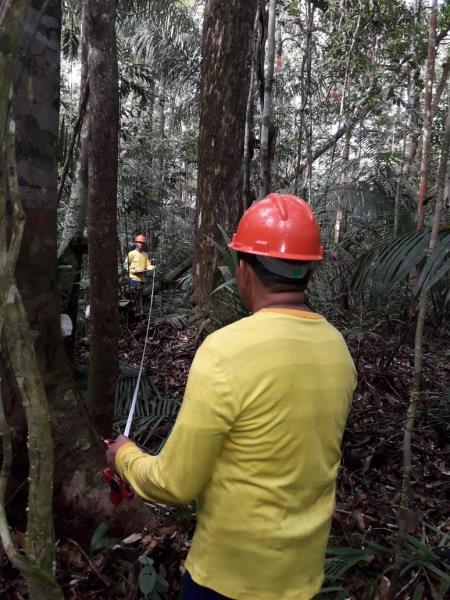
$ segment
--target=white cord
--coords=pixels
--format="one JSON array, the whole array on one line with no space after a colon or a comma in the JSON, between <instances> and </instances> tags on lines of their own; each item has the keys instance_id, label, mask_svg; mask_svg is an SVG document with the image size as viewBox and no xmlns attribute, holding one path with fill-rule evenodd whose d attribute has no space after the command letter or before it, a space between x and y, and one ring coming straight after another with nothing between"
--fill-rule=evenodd
<instances>
[{"instance_id":1,"label":"white cord","mask_svg":"<svg viewBox=\"0 0 450 600\"><path fill-rule=\"evenodd\" d=\"M143 368L146 350L148 339L151 316L153 303L154 289L155 273L155 269L152 272L152 284L150 305L148 317L146 333L144 347L136 384L134 391L131 405L127 420L126 426L124 432L124 436L129 437L130 432L135 410L140 384Z\"/></svg>"}]
</instances>

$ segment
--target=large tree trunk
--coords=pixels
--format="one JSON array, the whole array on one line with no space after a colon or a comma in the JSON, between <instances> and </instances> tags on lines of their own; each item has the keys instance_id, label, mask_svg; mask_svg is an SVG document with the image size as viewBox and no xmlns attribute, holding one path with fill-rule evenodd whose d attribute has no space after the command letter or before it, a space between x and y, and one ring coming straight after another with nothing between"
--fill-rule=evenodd
<instances>
[{"instance_id":1,"label":"large tree trunk","mask_svg":"<svg viewBox=\"0 0 450 600\"><path fill-rule=\"evenodd\" d=\"M220 0L208 0L205 7L202 49L200 125L198 154L198 173L193 270L193 300L201 311L208 306L213 273L217 263L217 253L211 246L208 236L218 239L218 224L230 232L235 228L241 212L242 164L246 109L250 75L250 51L257 0L244 1L234 0L225 3Z\"/></svg>"},{"instance_id":2,"label":"large tree trunk","mask_svg":"<svg viewBox=\"0 0 450 600\"><path fill-rule=\"evenodd\" d=\"M17 270L16 280L25 306L44 387L50 410L54 447L54 505L57 512L55 523L58 532L80 532L87 542L100 522L106 521L119 532L131 532L151 523L151 513L137 500L115 508L109 501L108 489L102 479L101 471L104 464L104 447L87 414L84 403L76 392L71 369L66 356L60 329L60 307L57 280L57 162L59 75L58 0L51 0L42 18L29 55L24 62L18 93L15 104L17 152L20 194L26 218ZM8 407L8 421L18 423L21 416L14 416L20 402L10 389L11 402ZM42 471L46 484L51 489L52 471L48 464ZM44 526L40 514L32 515L38 530ZM1 199L3 203L3 186L0 181ZM24 435L23 427L16 433ZM4 171L1 161L0 178ZM0 100L4 90L0 85ZM26 31L36 33L34 27ZM36 17L39 10L33 10Z\"/></svg>"},{"instance_id":3,"label":"large tree trunk","mask_svg":"<svg viewBox=\"0 0 450 600\"><path fill-rule=\"evenodd\" d=\"M111 434L113 406L118 365L118 279L117 256L117 188L119 108L117 55L115 27L116 11L116 0L87 0L86 9L90 99L90 111L88 148L89 156L88 207L88 240L90 287L91 340L88 397L89 409L97 430L106 437Z\"/></svg>"},{"instance_id":4,"label":"large tree trunk","mask_svg":"<svg viewBox=\"0 0 450 600\"><path fill-rule=\"evenodd\" d=\"M45 2L39 2L37 8L30 9L26 31L22 43L26 56L17 66L17 87L14 105L14 114L16 130L16 154L20 196L26 215L24 238L21 248L16 279L26 307L31 328L36 338L35 347L40 360L41 371L45 372L55 355L57 342L60 338L59 305L57 296L56 253L52 253L56 240L56 219L52 220L49 227L49 217L56 209L57 153L59 113L59 91L60 63L59 54L60 8L58 0L51 0L39 22L40 10ZM52 371L53 384L57 383L57 372L54 365ZM50 384L44 374L44 384Z\"/></svg>"},{"instance_id":5,"label":"large tree trunk","mask_svg":"<svg viewBox=\"0 0 450 600\"><path fill-rule=\"evenodd\" d=\"M3 352L8 358L11 372L8 377L15 383L17 392L26 412L28 431L29 479L26 556L44 575L35 572L33 567L27 575L30 599L62 598L62 591L52 582L53 560L53 529L52 506L53 482L53 442L50 427L45 382L40 373L35 349L42 349L42 339L37 332L48 311L58 312L57 307L49 301L41 277L42 267L47 266L43 255L49 240L43 233L41 226L49 209L49 201L56 202L56 168L55 151L58 137L59 93L60 2L56 0L41 1L29 7L20 42L20 50L15 64L13 106L14 127L8 152L9 170L9 187L13 216L10 247L19 244L23 234L28 242L22 245L19 258L16 279L19 291L13 279L9 281L9 299L4 308L4 325ZM32 254L44 262L26 277L22 268ZM20 224L23 205L28 213L24 232ZM36 108L41 102L47 105L47 111L40 111Z\"/></svg>"},{"instance_id":6,"label":"large tree trunk","mask_svg":"<svg viewBox=\"0 0 450 600\"><path fill-rule=\"evenodd\" d=\"M11 374L27 412L28 426L28 448L30 460L28 533L25 555L17 550L6 519L5 496L12 461L11 432L6 421L2 395L0 389L0 440L1 444L0 475L0 538L4 550L14 566L22 571L29 583L29 595L32 600L40 598L53 599L62 598L62 594L52 577L52 559L53 545L51 508L53 447L49 424L47 402L42 381L40 377L23 304L16 283L14 274L23 233L23 213L20 203L17 176L13 128L9 128L10 123L14 123L14 116L9 113L13 74L13 63L20 45L27 47L30 41L29 31L37 14L35 9L29 10L29 1L21 0L14 3L2 3L0 9L0 71L2 82L0 90L0 303L0 333L2 358L8 357ZM52 29L51 7L41 34L44 40ZM34 65L22 64L24 81L30 83L29 78ZM31 97L35 90L22 84L21 93L26 89ZM7 199L11 205L11 213L7 220ZM7 233L7 224L11 230Z\"/></svg>"}]
</instances>

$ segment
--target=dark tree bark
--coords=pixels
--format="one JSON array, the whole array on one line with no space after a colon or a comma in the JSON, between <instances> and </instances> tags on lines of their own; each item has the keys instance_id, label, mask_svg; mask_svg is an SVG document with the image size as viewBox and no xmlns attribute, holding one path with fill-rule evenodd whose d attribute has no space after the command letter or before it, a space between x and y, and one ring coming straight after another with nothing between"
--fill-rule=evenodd
<instances>
[{"instance_id":1,"label":"dark tree bark","mask_svg":"<svg viewBox=\"0 0 450 600\"><path fill-rule=\"evenodd\" d=\"M2 160L0 162L0 176L6 187L6 183L3 178L6 167L5 153L6 147L6 139L9 121L10 87L12 77L13 63L19 43L22 24L25 18L28 9L29 1L25 0L21 0L14 2L11 0L0 3L0 72L2 79L2 84L0 87L0 151Z\"/></svg>"},{"instance_id":2,"label":"dark tree bark","mask_svg":"<svg viewBox=\"0 0 450 600\"><path fill-rule=\"evenodd\" d=\"M87 0L86 7L90 101L90 111L88 149L89 156L88 197L88 244L90 281L91 341L88 398L89 409L96 429L106 437L111 434L113 406L118 365L118 281L117 258L117 189L119 108L117 55L115 25L117 0Z\"/></svg>"},{"instance_id":3,"label":"dark tree bark","mask_svg":"<svg viewBox=\"0 0 450 600\"><path fill-rule=\"evenodd\" d=\"M60 329L60 307L56 273L57 269L57 149L59 112L59 0L50 0L43 14L32 46L26 44L21 79L14 108L16 127L16 143L20 150L17 154L20 194L26 218L17 270L16 280L27 312L28 320L49 407L54 445L54 506L57 512L54 522L59 532L80 533L87 542L100 522L106 521L118 532L131 532L144 524L151 526L151 513L137 500L115 508L109 501L107 485L102 481L101 470L104 465L104 447L88 416L85 406L75 389L71 367L67 360ZM9 389L6 420L18 425L16 432L17 444L26 442L25 428L18 398L14 389ZM51 467L47 464L42 472L51 490ZM0 161L0 191L2 204L5 185L1 180L4 161ZM36 19L40 14L38 9L46 4L43 0L34 12ZM13 8L24 10L27 4L23 2ZM2 36L2 13L0 9L0 36ZM33 515L39 530L39 514ZM0 100L3 91L0 85ZM37 31L33 27L28 33Z\"/></svg>"},{"instance_id":4,"label":"dark tree bark","mask_svg":"<svg viewBox=\"0 0 450 600\"><path fill-rule=\"evenodd\" d=\"M225 3L220 0L208 0L205 7L202 48L201 95L197 194L193 267L193 301L201 311L208 306L213 273L217 263L217 253L211 246L208 237L219 238L218 223L231 233L235 228L242 209L241 197L243 176L242 164L246 109L250 76L250 53L252 34L257 2L253 0L245 2L234 0Z\"/></svg>"},{"instance_id":5,"label":"dark tree bark","mask_svg":"<svg viewBox=\"0 0 450 600\"><path fill-rule=\"evenodd\" d=\"M54 600L62 598L62 593L52 578L53 539L51 510L53 450L46 398L36 359L23 302L16 284L15 272L24 228L24 216L20 201L16 167L14 127L9 127L10 123L15 123L9 99L19 92L13 69L14 61L22 73L22 81L30 82L34 64L16 58L23 57L23 50L30 42L29 32L32 28L38 11L30 8L27 0L1 2L0 8L0 73L3 81L0 90L0 327L2 376L6 358L11 371L8 375L16 384L17 394L22 400L26 411L28 424L28 452L30 460L28 495L29 509L25 553L19 552L7 522L5 506L5 497L12 461L11 430L5 418L4 401L0 390L0 536L3 548L11 562L27 578L29 597L33 600L44 598ZM56 29L51 6L41 33L41 40L50 38ZM20 87L23 96L25 88L31 97L36 90L26 85ZM17 86L12 85L13 78Z\"/></svg>"},{"instance_id":6,"label":"dark tree bark","mask_svg":"<svg viewBox=\"0 0 450 600\"><path fill-rule=\"evenodd\" d=\"M10 197L12 206L11 245L23 238L16 271L17 288L13 283L9 291L15 300L6 304L2 352L8 357L11 370L9 377L16 385L17 398L22 401L27 416L28 436L29 478L26 557L47 576L38 576L31 570L27 575L29 596L33 599L62 598L62 591L52 582L53 562L53 530L52 507L54 454L45 385L49 383L42 375L46 365L42 360L43 340L39 332L50 311L58 315L58 304L50 300L49 287L54 290L56 286L56 262L53 262L53 278L42 281L42 269L49 265L43 257L52 241L43 224L56 201L56 165L55 154L58 137L60 57L60 0L41 1L32 3L28 10L15 63L13 86L13 113L14 127L8 152ZM19 223L23 207L27 213L26 225L19 235ZM36 268L26 276L24 267L32 258ZM45 104L45 111L36 108ZM53 234L56 239L56 222Z\"/></svg>"},{"instance_id":7,"label":"dark tree bark","mask_svg":"<svg viewBox=\"0 0 450 600\"><path fill-rule=\"evenodd\" d=\"M16 280L24 301L32 331L36 337L35 348L40 359L41 371L45 373L57 354L57 345L60 338L59 305L57 296L56 257L56 219L49 218L56 210L57 154L59 110L59 88L60 66L59 57L60 9L58 0L51 0L41 16L40 11L46 3L42 0L31 9L22 45L24 56L17 66L15 79L16 95L13 109L16 129L16 156L20 198L26 214L26 222L17 271ZM53 367L51 376L55 385L58 376ZM50 384L44 374L44 384Z\"/></svg>"}]
</instances>

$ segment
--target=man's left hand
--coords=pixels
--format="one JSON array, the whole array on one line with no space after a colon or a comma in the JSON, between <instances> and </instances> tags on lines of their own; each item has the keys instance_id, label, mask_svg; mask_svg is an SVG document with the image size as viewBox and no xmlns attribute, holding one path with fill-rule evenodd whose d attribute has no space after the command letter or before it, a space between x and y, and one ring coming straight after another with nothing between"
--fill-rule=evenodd
<instances>
[{"instance_id":1,"label":"man's left hand","mask_svg":"<svg viewBox=\"0 0 450 600\"><path fill-rule=\"evenodd\" d=\"M111 468L115 469L115 460L116 454L120 447L132 441L127 437L123 435L119 435L115 440L110 443L106 450L106 462Z\"/></svg>"}]
</instances>

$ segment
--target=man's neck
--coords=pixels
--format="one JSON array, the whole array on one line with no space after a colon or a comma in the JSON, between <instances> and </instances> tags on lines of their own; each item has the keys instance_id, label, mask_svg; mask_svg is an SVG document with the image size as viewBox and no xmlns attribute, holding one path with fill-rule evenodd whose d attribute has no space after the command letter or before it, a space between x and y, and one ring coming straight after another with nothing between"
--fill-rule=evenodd
<instances>
[{"instance_id":1,"label":"man's neck","mask_svg":"<svg viewBox=\"0 0 450 600\"><path fill-rule=\"evenodd\" d=\"M253 308L253 312L256 312L264 308L285 308L295 310L299 310L311 312L305 303L305 294L301 292L296 293L288 292L286 293L278 293L268 294L264 297L255 301Z\"/></svg>"}]
</instances>

